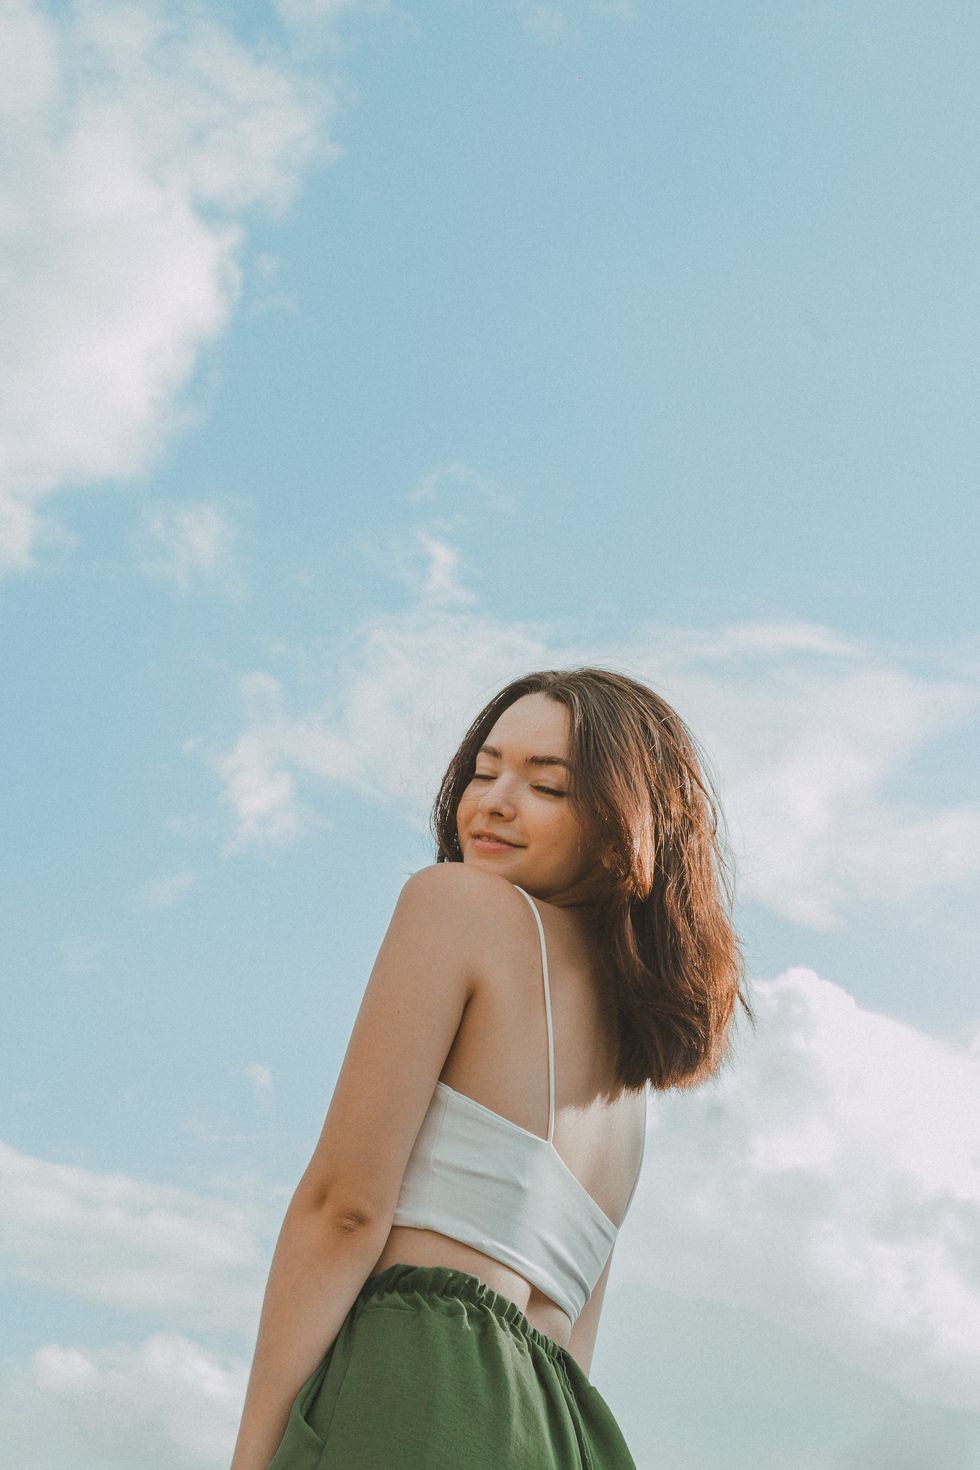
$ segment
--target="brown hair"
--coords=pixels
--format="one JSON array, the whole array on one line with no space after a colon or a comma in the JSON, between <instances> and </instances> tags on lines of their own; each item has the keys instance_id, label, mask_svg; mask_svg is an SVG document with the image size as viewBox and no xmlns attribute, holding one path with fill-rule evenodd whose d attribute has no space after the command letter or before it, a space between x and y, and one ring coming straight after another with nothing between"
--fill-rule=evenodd
<instances>
[{"instance_id":1,"label":"brown hair","mask_svg":"<svg viewBox=\"0 0 980 1470\"><path fill-rule=\"evenodd\" d=\"M473 720L445 773L430 816L439 861L462 861L456 819L460 798L473 773L477 753L502 711L524 695L540 692L565 705L570 714L570 802L595 846L598 867L594 903L598 936L615 984L619 1042L617 1073L624 1089L640 1091L649 1081L655 1089L690 1088L710 1078L728 1059L730 1025L737 999L754 1027L755 1015L743 988L747 969L730 916L734 893L719 835L720 808L697 742L677 712L651 688L624 674L592 666L530 673L511 682L491 699Z\"/></svg>"}]
</instances>

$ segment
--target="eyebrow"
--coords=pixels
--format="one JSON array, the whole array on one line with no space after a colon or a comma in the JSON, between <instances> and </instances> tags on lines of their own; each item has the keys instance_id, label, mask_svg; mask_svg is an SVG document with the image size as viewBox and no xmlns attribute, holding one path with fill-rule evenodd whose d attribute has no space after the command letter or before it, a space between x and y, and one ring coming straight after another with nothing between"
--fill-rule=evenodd
<instances>
[{"instance_id":1,"label":"eyebrow","mask_svg":"<svg viewBox=\"0 0 980 1470\"><path fill-rule=\"evenodd\" d=\"M563 758L550 755L532 755L525 758L525 764L536 766L560 766L570 771L572 770L571 762ZM477 754L484 753L494 758L501 759L501 752L495 747L485 744L479 748Z\"/></svg>"}]
</instances>

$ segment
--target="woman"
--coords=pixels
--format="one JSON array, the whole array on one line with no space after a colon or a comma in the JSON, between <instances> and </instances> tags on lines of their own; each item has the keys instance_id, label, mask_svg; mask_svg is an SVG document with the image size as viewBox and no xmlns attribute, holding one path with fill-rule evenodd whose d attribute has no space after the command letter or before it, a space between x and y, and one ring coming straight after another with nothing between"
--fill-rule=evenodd
<instances>
[{"instance_id":1,"label":"woman","mask_svg":"<svg viewBox=\"0 0 980 1470\"><path fill-rule=\"evenodd\" d=\"M273 1258L232 1470L509 1470L635 1467L612 1412L587 1377L614 1246L636 1188L643 1154L647 1090L695 1086L723 1065L736 999L755 1020L742 988L745 966L728 914L731 898L717 840L717 814L689 731L661 696L628 676L598 668L533 673L508 684L474 719L445 775L432 812L438 858L405 882L368 982L318 1144L289 1205Z\"/></svg>"}]
</instances>

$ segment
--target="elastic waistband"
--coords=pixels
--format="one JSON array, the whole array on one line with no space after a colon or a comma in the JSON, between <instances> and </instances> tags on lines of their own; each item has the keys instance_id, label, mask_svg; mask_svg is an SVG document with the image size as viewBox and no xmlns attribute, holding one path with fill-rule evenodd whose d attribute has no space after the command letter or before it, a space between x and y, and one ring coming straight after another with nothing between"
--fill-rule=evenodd
<instances>
[{"instance_id":1,"label":"elastic waistband","mask_svg":"<svg viewBox=\"0 0 980 1470\"><path fill-rule=\"evenodd\" d=\"M473 1274L458 1269L441 1266L421 1266L395 1262L380 1273L368 1277L359 1294L359 1301L364 1302L393 1292L402 1294L417 1293L424 1296L456 1298L485 1308L499 1320L543 1350L552 1361L565 1366L567 1361L566 1350L555 1340L534 1326L514 1301L490 1287Z\"/></svg>"}]
</instances>

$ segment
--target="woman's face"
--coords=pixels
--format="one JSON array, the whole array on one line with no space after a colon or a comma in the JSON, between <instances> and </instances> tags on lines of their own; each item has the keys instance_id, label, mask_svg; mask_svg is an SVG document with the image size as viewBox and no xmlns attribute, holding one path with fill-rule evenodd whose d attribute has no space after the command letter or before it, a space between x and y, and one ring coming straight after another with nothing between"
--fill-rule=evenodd
<instances>
[{"instance_id":1,"label":"woman's face","mask_svg":"<svg viewBox=\"0 0 980 1470\"><path fill-rule=\"evenodd\" d=\"M457 809L457 831L464 862L494 871L552 903L575 902L583 879L594 873L596 863L584 830L572 810L568 795L569 771L559 762L570 761L569 742L570 715L565 705L538 691L520 698L501 713L476 757L474 775L464 790ZM492 846L476 836L482 829L506 840L507 846ZM547 764L532 758L549 757Z\"/></svg>"}]
</instances>

